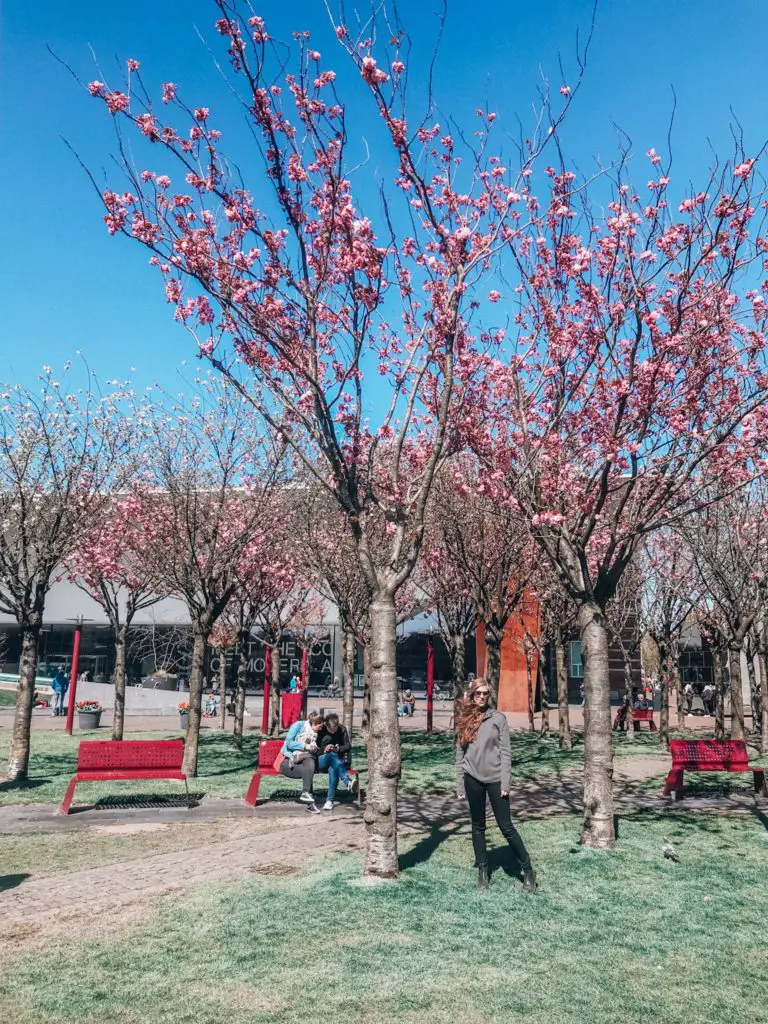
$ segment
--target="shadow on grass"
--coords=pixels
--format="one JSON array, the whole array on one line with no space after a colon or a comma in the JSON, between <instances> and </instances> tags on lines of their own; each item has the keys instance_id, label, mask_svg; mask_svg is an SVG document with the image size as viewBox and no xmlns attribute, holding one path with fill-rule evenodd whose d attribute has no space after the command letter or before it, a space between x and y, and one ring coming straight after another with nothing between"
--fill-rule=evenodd
<instances>
[{"instance_id":1,"label":"shadow on grass","mask_svg":"<svg viewBox=\"0 0 768 1024\"><path fill-rule=\"evenodd\" d=\"M11 792L17 790L35 789L48 784L49 779L30 779L22 781L14 779L0 782L0 793L7 792Z\"/></svg>"},{"instance_id":2,"label":"shadow on grass","mask_svg":"<svg viewBox=\"0 0 768 1024\"><path fill-rule=\"evenodd\" d=\"M30 873L15 873L17 874L0 875L0 892L15 888L31 877Z\"/></svg>"},{"instance_id":3,"label":"shadow on grass","mask_svg":"<svg viewBox=\"0 0 768 1024\"><path fill-rule=\"evenodd\" d=\"M427 835L399 858L400 869L405 870L427 862L440 846L444 842L455 835L462 828L461 823L449 828L436 827Z\"/></svg>"}]
</instances>

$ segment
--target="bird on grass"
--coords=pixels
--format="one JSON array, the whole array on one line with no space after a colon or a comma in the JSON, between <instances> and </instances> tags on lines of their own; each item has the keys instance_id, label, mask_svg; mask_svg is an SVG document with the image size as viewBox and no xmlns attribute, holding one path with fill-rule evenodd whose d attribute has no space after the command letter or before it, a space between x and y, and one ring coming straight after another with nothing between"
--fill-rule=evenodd
<instances>
[{"instance_id":1,"label":"bird on grass","mask_svg":"<svg viewBox=\"0 0 768 1024\"><path fill-rule=\"evenodd\" d=\"M679 854L674 846L669 840L666 839L662 847L662 851L664 858L672 860L674 862L679 862L680 858Z\"/></svg>"}]
</instances>

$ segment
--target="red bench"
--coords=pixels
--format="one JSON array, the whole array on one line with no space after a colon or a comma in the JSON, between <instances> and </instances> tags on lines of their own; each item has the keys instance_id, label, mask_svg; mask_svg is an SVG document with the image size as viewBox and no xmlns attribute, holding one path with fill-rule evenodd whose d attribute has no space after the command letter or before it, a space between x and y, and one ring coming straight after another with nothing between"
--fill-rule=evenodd
<instances>
[{"instance_id":1,"label":"red bench","mask_svg":"<svg viewBox=\"0 0 768 1024\"><path fill-rule=\"evenodd\" d=\"M671 795L673 800L680 800L683 796L683 779L685 771L700 771L753 772L754 789L757 794L766 795L765 778L763 769L749 767L747 749L744 741L688 740L671 740L670 745L672 756L672 768L668 774L663 795Z\"/></svg>"},{"instance_id":2,"label":"red bench","mask_svg":"<svg viewBox=\"0 0 768 1024\"><path fill-rule=\"evenodd\" d=\"M633 709L632 715L633 725L638 726L643 722L649 723L651 733L657 730L653 715L653 709ZM614 720L613 727L614 731L625 728L626 722L626 705L622 705L618 710Z\"/></svg>"},{"instance_id":3,"label":"red bench","mask_svg":"<svg viewBox=\"0 0 768 1024\"><path fill-rule=\"evenodd\" d=\"M244 799L244 803L255 808L257 802L260 783L262 776L274 776L280 774L279 770L274 767L283 744L283 740L262 740L259 745L259 759L257 771L253 774ZM358 786L357 803L358 807L361 806L362 792ZM357 776L358 772L351 768L347 768L347 772L351 775Z\"/></svg>"},{"instance_id":4,"label":"red bench","mask_svg":"<svg viewBox=\"0 0 768 1024\"><path fill-rule=\"evenodd\" d=\"M172 779L184 781L189 808L189 794L186 775L181 771L184 753L184 739L155 741L81 741L79 746L77 772L71 779L59 812L68 815L77 783L109 780Z\"/></svg>"}]
</instances>

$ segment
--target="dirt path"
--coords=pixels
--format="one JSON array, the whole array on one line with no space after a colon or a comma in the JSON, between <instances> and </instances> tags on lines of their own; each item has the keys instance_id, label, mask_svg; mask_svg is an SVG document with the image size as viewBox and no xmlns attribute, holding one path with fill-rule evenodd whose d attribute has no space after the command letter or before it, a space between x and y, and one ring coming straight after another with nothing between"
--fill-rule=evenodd
<instances>
[{"instance_id":1,"label":"dirt path","mask_svg":"<svg viewBox=\"0 0 768 1024\"><path fill-rule=\"evenodd\" d=\"M0 898L0 956L61 935L82 938L125 927L150 915L160 898L179 889L199 890L206 885L249 873L290 874L311 857L360 847L364 833L360 816L307 815L304 811L263 832L199 844L191 849L152 854L89 869L28 878L15 889L6 890ZM112 830L147 829L147 825L115 825ZM212 822L209 834L215 836L216 826Z\"/></svg>"}]
</instances>

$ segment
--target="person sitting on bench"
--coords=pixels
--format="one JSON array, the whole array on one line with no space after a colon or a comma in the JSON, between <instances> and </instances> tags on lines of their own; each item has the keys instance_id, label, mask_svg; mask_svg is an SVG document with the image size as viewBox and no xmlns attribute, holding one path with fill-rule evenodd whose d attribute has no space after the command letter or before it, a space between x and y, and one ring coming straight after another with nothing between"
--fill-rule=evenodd
<instances>
[{"instance_id":1,"label":"person sitting on bench","mask_svg":"<svg viewBox=\"0 0 768 1024\"><path fill-rule=\"evenodd\" d=\"M633 710L648 710L650 706L643 692L635 695L635 699L633 705Z\"/></svg>"},{"instance_id":2,"label":"person sitting on bench","mask_svg":"<svg viewBox=\"0 0 768 1024\"><path fill-rule=\"evenodd\" d=\"M347 771L351 761L351 743L348 731L340 722L338 714L330 713L325 717L324 726L318 734L317 741L319 753L317 763L318 771L327 772L329 778L327 798L323 810L333 810L337 786L340 782L354 793L357 786L357 780L353 781Z\"/></svg>"},{"instance_id":3,"label":"person sitting on bench","mask_svg":"<svg viewBox=\"0 0 768 1024\"><path fill-rule=\"evenodd\" d=\"M398 714L401 716L413 716L415 708L415 698L410 689L406 689L403 698L403 704L398 709Z\"/></svg>"},{"instance_id":4,"label":"person sitting on bench","mask_svg":"<svg viewBox=\"0 0 768 1024\"><path fill-rule=\"evenodd\" d=\"M290 727L280 752L282 759L279 768L281 774L290 779L302 779L303 790L299 798L301 802L314 806L313 780L316 769L317 736L325 725L323 716L316 712L311 712L306 720L297 721Z\"/></svg>"}]
</instances>

